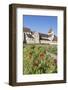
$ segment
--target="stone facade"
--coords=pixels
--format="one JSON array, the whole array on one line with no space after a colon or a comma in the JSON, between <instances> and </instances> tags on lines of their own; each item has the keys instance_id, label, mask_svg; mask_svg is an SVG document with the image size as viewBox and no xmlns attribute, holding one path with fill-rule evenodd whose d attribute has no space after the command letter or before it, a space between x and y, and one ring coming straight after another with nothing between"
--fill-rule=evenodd
<instances>
[{"instance_id":1,"label":"stone facade","mask_svg":"<svg viewBox=\"0 0 68 90\"><path fill-rule=\"evenodd\" d=\"M53 31L51 30L47 33L49 34L45 34L37 32L33 32L29 29L27 28L22 29L24 30L24 38L23 39L24 43L30 44L35 43L54 43L55 42L56 44L57 40L57 37L55 36Z\"/></svg>"}]
</instances>

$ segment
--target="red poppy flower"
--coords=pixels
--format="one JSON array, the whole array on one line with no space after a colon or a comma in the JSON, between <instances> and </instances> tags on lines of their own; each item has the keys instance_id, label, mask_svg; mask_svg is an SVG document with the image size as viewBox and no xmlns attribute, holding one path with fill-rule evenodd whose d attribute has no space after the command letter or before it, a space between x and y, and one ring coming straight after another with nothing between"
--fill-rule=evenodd
<instances>
[{"instance_id":1,"label":"red poppy flower","mask_svg":"<svg viewBox=\"0 0 68 90\"><path fill-rule=\"evenodd\" d=\"M32 55L32 52L28 53L31 55Z\"/></svg>"},{"instance_id":2,"label":"red poppy flower","mask_svg":"<svg viewBox=\"0 0 68 90\"><path fill-rule=\"evenodd\" d=\"M40 56L41 59L44 59L44 53L41 53Z\"/></svg>"},{"instance_id":3,"label":"red poppy flower","mask_svg":"<svg viewBox=\"0 0 68 90\"><path fill-rule=\"evenodd\" d=\"M34 66L38 66L39 62L40 61L36 60L34 62Z\"/></svg>"},{"instance_id":4,"label":"red poppy flower","mask_svg":"<svg viewBox=\"0 0 68 90\"><path fill-rule=\"evenodd\" d=\"M32 56L32 52L29 53L29 57L31 60Z\"/></svg>"},{"instance_id":5,"label":"red poppy flower","mask_svg":"<svg viewBox=\"0 0 68 90\"><path fill-rule=\"evenodd\" d=\"M54 61L55 65L57 62L57 60L55 58Z\"/></svg>"}]
</instances>

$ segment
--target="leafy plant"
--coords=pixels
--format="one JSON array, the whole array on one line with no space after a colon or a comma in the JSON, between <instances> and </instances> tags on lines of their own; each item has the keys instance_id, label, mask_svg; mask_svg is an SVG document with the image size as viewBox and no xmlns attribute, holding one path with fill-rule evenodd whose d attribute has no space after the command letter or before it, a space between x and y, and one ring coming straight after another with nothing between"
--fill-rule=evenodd
<instances>
[{"instance_id":1,"label":"leafy plant","mask_svg":"<svg viewBox=\"0 0 68 90\"><path fill-rule=\"evenodd\" d=\"M52 53L55 57L56 56L57 50L57 46L55 45L30 45L24 44L23 51L24 55L22 56L24 57L23 60L23 74L35 74L50 73L57 73L57 59L55 59L52 55Z\"/></svg>"}]
</instances>

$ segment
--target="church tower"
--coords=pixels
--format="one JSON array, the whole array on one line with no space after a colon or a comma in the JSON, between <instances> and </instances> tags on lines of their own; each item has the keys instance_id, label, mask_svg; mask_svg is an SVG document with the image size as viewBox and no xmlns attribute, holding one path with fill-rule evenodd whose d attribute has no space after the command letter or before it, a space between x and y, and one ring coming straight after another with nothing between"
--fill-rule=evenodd
<instances>
[{"instance_id":1,"label":"church tower","mask_svg":"<svg viewBox=\"0 0 68 90\"><path fill-rule=\"evenodd\" d=\"M48 37L51 42L54 38L54 33L51 27L48 32Z\"/></svg>"}]
</instances>

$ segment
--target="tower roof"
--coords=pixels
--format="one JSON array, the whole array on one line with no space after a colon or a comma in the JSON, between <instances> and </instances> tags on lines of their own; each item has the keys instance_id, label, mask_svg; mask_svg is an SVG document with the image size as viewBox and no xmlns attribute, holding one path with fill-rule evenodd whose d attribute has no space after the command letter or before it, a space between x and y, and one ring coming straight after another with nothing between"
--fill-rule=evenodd
<instances>
[{"instance_id":1,"label":"tower roof","mask_svg":"<svg viewBox=\"0 0 68 90\"><path fill-rule=\"evenodd\" d=\"M48 33L51 33L52 32L52 28L50 29L49 29Z\"/></svg>"}]
</instances>

